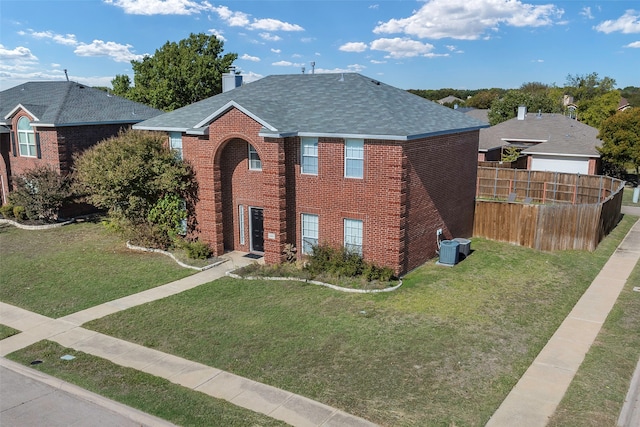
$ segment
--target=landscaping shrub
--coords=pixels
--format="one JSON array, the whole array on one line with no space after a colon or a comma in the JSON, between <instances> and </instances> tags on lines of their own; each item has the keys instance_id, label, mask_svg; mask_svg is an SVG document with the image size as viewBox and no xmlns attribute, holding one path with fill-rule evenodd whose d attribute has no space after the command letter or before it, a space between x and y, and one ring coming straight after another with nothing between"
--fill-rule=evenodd
<instances>
[{"instance_id":1,"label":"landscaping shrub","mask_svg":"<svg viewBox=\"0 0 640 427\"><path fill-rule=\"evenodd\" d=\"M9 199L12 204L23 206L25 210L25 214L28 219L35 220L42 220L52 222L57 220L59 209L71 198L70 179L61 175L49 166L39 166L13 178L14 189L9 195Z\"/></svg>"},{"instance_id":2,"label":"landscaping shrub","mask_svg":"<svg viewBox=\"0 0 640 427\"><path fill-rule=\"evenodd\" d=\"M329 274L337 276L350 278L361 277L368 281L389 281L394 277L394 273L392 269L387 267L380 267L365 261L360 254L350 251L343 247L339 248L335 248L328 245L317 245L312 248L312 253L308 258L305 268L306 271L313 276L317 276Z\"/></svg>"},{"instance_id":3,"label":"landscaping shrub","mask_svg":"<svg viewBox=\"0 0 640 427\"><path fill-rule=\"evenodd\" d=\"M184 246L187 256L192 259L205 259L209 258L212 254L210 247L206 243L199 241L194 241L192 242L187 242Z\"/></svg>"},{"instance_id":4,"label":"landscaping shrub","mask_svg":"<svg viewBox=\"0 0 640 427\"><path fill-rule=\"evenodd\" d=\"M13 215L15 219L19 221L23 221L27 219L26 211L25 207L21 206L14 206L13 209Z\"/></svg>"},{"instance_id":5,"label":"landscaping shrub","mask_svg":"<svg viewBox=\"0 0 640 427\"><path fill-rule=\"evenodd\" d=\"M0 214L6 219L10 219L14 217L13 212L14 207L13 205L8 203L9 204L2 205L0 208Z\"/></svg>"}]
</instances>

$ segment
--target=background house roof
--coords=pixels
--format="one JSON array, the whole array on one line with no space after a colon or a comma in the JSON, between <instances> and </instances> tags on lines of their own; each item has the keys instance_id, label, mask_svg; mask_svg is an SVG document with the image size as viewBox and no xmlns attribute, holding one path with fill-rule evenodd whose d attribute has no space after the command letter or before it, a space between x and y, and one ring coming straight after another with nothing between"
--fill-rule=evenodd
<instances>
[{"instance_id":1,"label":"background house roof","mask_svg":"<svg viewBox=\"0 0 640 427\"><path fill-rule=\"evenodd\" d=\"M0 124L10 124L12 115L21 107L34 116L34 123L43 126L61 126L130 123L136 123L163 113L162 111L117 96L111 95L104 91L69 81L57 81L53 82L29 82L0 92Z\"/></svg>"},{"instance_id":2,"label":"background house roof","mask_svg":"<svg viewBox=\"0 0 640 427\"><path fill-rule=\"evenodd\" d=\"M137 124L133 128L140 129L205 133L209 123L233 107L238 108L264 126L260 135L278 137L296 135L381 138L403 140L436 134L456 132L481 128L488 125L401 89L393 87L356 73L339 74L305 74L269 76L215 96Z\"/></svg>"},{"instance_id":3,"label":"background house roof","mask_svg":"<svg viewBox=\"0 0 640 427\"><path fill-rule=\"evenodd\" d=\"M544 114L528 113L524 120L511 119L480 131L479 151L486 151L512 143L516 145L521 144L525 145L536 144L522 151L526 154L550 154L600 157L596 147L602 143L597 137L599 130L561 114Z\"/></svg>"}]
</instances>

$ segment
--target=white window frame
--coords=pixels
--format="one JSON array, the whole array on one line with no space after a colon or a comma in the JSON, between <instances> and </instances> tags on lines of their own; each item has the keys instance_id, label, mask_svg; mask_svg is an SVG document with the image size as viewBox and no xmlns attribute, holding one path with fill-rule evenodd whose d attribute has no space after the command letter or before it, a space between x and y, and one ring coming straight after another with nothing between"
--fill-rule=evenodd
<instances>
[{"instance_id":1,"label":"white window frame","mask_svg":"<svg viewBox=\"0 0 640 427\"><path fill-rule=\"evenodd\" d=\"M261 160L257 151L252 145L253 144L248 143L248 156L249 170L261 171L262 167Z\"/></svg>"},{"instance_id":2,"label":"white window frame","mask_svg":"<svg viewBox=\"0 0 640 427\"><path fill-rule=\"evenodd\" d=\"M169 132L169 138L170 148L175 154L178 159L182 160L183 158L182 132Z\"/></svg>"},{"instance_id":3,"label":"white window frame","mask_svg":"<svg viewBox=\"0 0 640 427\"><path fill-rule=\"evenodd\" d=\"M37 157L37 152L35 131L33 129L30 123L28 118L24 116L18 119L17 126L17 131L19 150L20 156L27 157ZM24 123L27 127L25 128Z\"/></svg>"},{"instance_id":4,"label":"white window frame","mask_svg":"<svg viewBox=\"0 0 640 427\"><path fill-rule=\"evenodd\" d=\"M238 206L239 226L239 241L240 245L245 245L245 221L244 208L243 204Z\"/></svg>"},{"instance_id":5,"label":"white window frame","mask_svg":"<svg viewBox=\"0 0 640 427\"><path fill-rule=\"evenodd\" d=\"M318 175L318 137L301 137L301 156L300 165L302 174ZM315 162L314 167L309 167L305 168L306 163L304 159L310 159L312 163L315 158Z\"/></svg>"},{"instance_id":6,"label":"white window frame","mask_svg":"<svg viewBox=\"0 0 640 427\"><path fill-rule=\"evenodd\" d=\"M318 244L319 234L319 216L314 214L306 214L302 213L301 216L301 253L307 255L312 253L311 247Z\"/></svg>"},{"instance_id":7,"label":"white window frame","mask_svg":"<svg viewBox=\"0 0 640 427\"><path fill-rule=\"evenodd\" d=\"M362 179L364 176L364 139L346 139L345 142L344 171L344 176L347 178L355 178ZM359 162L360 166L360 174L353 173L353 170L350 169L349 164L355 162Z\"/></svg>"},{"instance_id":8,"label":"white window frame","mask_svg":"<svg viewBox=\"0 0 640 427\"><path fill-rule=\"evenodd\" d=\"M362 256L363 252L363 221L361 220L345 218L344 221L344 246L349 252L356 253Z\"/></svg>"}]
</instances>

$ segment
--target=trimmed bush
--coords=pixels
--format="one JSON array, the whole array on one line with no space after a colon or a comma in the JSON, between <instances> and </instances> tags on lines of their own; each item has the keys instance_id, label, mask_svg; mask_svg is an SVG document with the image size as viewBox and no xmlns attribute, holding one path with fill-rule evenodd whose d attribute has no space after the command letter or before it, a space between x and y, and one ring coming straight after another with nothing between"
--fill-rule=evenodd
<instances>
[{"instance_id":1,"label":"trimmed bush","mask_svg":"<svg viewBox=\"0 0 640 427\"><path fill-rule=\"evenodd\" d=\"M5 204L0 207L0 214L6 219L10 219L14 217L13 212L14 206L11 204Z\"/></svg>"},{"instance_id":2,"label":"trimmed bush","mask_svg":"<svg viewBox=\"0 0 640 427\"><path fill-rule=\"evenodd\" d=\"M189 242L184 245L185 252L189 258L194 259L205 259L209 258L212 254L210 247L205 243L200 241L196 241L192 242Z\"/></svg>"},{"instance_id":3,"label":"trimmed bush","mask_svg":"<svg viewBox=\"0 0 640 427\"><path fill-rule=\"evenodd\" d=\"M361 277L368 281L389 281L394 277L394 273L392 269L387 267L379 267L372 263L369 263L363 260L362 256L343 247L339 248L335 248L328 245L317 245L312 248L312 253L308 258L305 268L306 271L313 276L317 276L325 274L334 275L340 277L352 278Z\"/></svg>"},{"instance_id":4,"label":"trimmed bush","mask_svg":"<svg viewBox=\"0 0 640 427\"><path fill-rule=\"evenodd\" d=\"M33 220L42 220L50 222L56 221L58 217L58 210L71 198L70 182L69 178L61 176L59 172L48 166L40 166L25 172L24 175L15 176L13 180L14 189L9 195L9 199L12 204L23 206L25 210L26 218Z\"/></svg>"},{"instance_id":5,"label":"trimmed bush","mask_svg":"<svg viewBox=\"0 0 640 427\"><path fill-rule=\"evenodd\" d=\"M13 214L14 218L20 221L23 221L27 219L26 211L25 207L21 206L14 206L13 209Z\"/></svg>"}]
</instances>

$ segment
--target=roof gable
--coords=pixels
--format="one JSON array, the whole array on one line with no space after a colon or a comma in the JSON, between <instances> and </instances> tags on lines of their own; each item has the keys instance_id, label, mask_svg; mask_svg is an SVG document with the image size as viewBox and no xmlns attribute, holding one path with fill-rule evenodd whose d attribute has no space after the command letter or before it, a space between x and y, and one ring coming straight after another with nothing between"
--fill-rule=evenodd
<instances>
[{"instance_id":1,"label":"roof gable","mask_svg":"<svg viewBox=\"0 0 640 427\"><path fill-rule=\"evenodd\" d=\"M345 74L305 74L269 76L229 91L148 120L133 126L138 129L161 130L181 130L185 132L203 133L205 127L233 106L239 109L264 126L260 135L277 137L294 135L358 136L367 138L408 139L437 134L458 132L486 127L487 124L400 89L387 85L359 74L349 73Z\"/></svg>"},{"instance_id":2,"label":"roof gable","mask_svg":"<svg viewBox=\"0 0 640 427\"><path fill-rule=\"evenodd\" d=\"M38 126L65 126L126 123L136 123L158 115L163 112L142 104L109 94L104 91L69 81L57 81L53 82L29 82L0 92L0 117L4 118L3 124L8 124L12 116L18 111L19 107L25 110L31 115Z\"/></svg>"}]
</instances>

